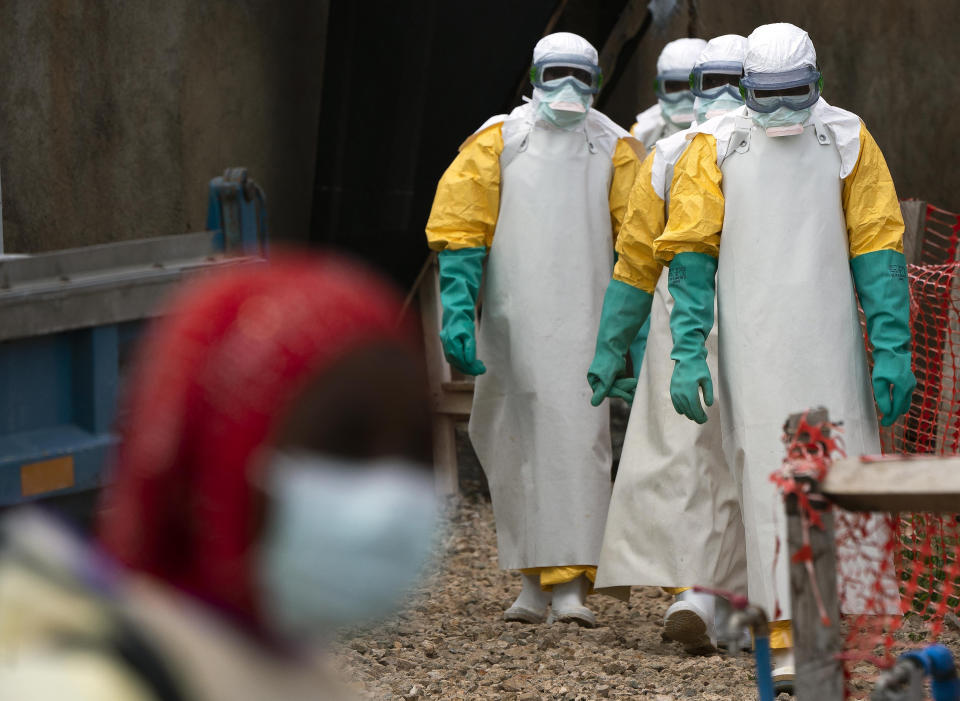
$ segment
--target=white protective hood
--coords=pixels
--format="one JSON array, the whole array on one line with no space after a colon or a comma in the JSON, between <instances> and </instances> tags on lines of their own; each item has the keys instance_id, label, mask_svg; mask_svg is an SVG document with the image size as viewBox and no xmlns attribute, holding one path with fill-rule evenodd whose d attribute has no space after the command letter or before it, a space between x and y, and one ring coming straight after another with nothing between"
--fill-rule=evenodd
<instances>
[{"instance_id":1,"label":"white protective hood","mask_svg":"<svg viewBox=\"0 0 960 701\"><path fill-rule=\"evenodd\" d=\"M702 50L696 60L694 67L710 62L721 61L729 61L744 62L748 48L748 39L738 34L728 34L716 37L708 41L706 45Z\"/></svg>"},{"instance_id":2,"label":"white protective hood","mask_svg":"<svg viewBox=\"0 0 960 701\"><path fill-rule=\"evenodd\" d=\"M691 38L681 38L668 43L661 52L658 58L656 67L658 75L673 71L684 71L688 73L692 70L700 54L708 44L703 39Z\"/></svg>"},{"instance_id":3,"label":"white protective hood","mask_svg":"<svg viewBox=\"0 0 960 701\"><path fill-rule=\"evenodd\" d=\"M807 32L789 23L776 23L757 27L748 37L748 48L744 63L745 74L756 73L779 73L798 69L807 66L816 68L817 64L815 48Z\"/></svg>"},{"instance_id":4,"label":"white protective hood","mask_svg":"<svg viewBox=\"0 0 960 701\"><path fill-rule=\"evenodd\" d=\"M558 56L578 56L591 63L598 64L598 51L587 40L577 34L566 32L559 32L545 36L535 45L533 53L533 62L537 63Z\"/></svg>"},{"instance_id":5,"label":"white protective hood","mask_svg":"<svg viewBox=\"0 0 960 701\"><path fill-rule=\"evenodd\" d=\"M597 66L599 61L597 49L584 38L576 34L567 32L557 32L541 38L534 47L533 56L533 63L537 63L557 57L566 57L575 56L587 62ZM542 89L534 87L532 97L532 101L535 110L544 99L546 94ZM592 95L589 101L588 112L593 103Z\"/></svg>"},{"instance_id":6,"label":"white protective hood","mask_svg":"<svg viewBox=\"0 0 960 701\"><path fill-rule=\"evenodd\" d=\"M710 40L699 56L694 67L695 69L707 63L722 62L732 62L743 63L747 50L747 39L741 35L730 34L718 36ZM703 108L704 98L697 96L694 101L694 114L698 116L697 121L702 121L698 118ZM734 98L727 95L720 100L725 100L723 109L727 109L728 104L732 106ZM710 110L707 108L707 116L710 117Z\"/></svg>"}]
</instances>

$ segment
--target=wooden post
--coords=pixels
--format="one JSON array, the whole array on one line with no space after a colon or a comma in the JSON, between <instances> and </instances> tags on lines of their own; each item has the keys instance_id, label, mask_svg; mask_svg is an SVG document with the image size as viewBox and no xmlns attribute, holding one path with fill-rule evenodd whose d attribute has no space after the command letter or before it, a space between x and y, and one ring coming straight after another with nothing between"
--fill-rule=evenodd
<instances>
[{"instance_id":1,"label":"wooden post","mask_svg":"<svg viewBox=\"0 0 960 701\"><path fill-rule=\"evenodd\" d=\"M926 202L918 200L905 200L900 202L900 206L905 225L903 240L904 253L907 263L912 265L925 263L921 259L925 234L926 212ZM939 263L944 261L935 261Z\"/></svg>"},{"instance_id":2,"label":"wooden post","mask_svg":"<svg viewBox=\"0 0 960 701\"><path fill-rule=\"evenodd\" d=\"M812 557L813 575L829 624L824 624L806 561L795 561L795 555L805 547L803 516L796 495L788 495L786 501L788 549L796 675L794 683L795 696L800 701L841 701L844 697L844 678L842 662L836 657L842 652L833 513L829 503L820 492L820 486L810 475L796 473L794 478L810 486L809 499L824 523L822 529L810 524L808 534ZM807 412L807 423L818 424L828 421L828 412L823 408ZM789 437L795 436L800 419L805 414L793 414L786 420L785 431Z\"/></svg>"},{"instance_id":3,"label":"wooden post","mask_svg":"<svg viewBox=\"0 0 960 701\"><path fill-rule=\"evenodd\" d=\"M473 380L456 380L445 358L439 338L442 314L439 291L437 257L432 253L419 278L415 293L419 296L421 320L424 334L424 345L433 417L432 422L435 481L437 493L443 496L456 495L459 486L455 428L456 421L469 418L472 404Z\"/></svg>"}]
</instances>

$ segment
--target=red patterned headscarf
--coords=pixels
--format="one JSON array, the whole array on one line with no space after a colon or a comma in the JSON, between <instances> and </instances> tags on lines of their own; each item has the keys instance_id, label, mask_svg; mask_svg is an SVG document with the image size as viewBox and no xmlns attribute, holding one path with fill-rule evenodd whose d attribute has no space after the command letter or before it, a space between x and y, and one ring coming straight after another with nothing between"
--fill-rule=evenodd
<instances>
[{"instance_id":1,"label":"red patterned headscarf","mask_svg":"<svg viewBox=\"0 0 960 701\"><path fill-rule=\"evenodd\" d=\"M105 493L98 534L108 550L128 567L155 576L206 601L226 613L257 626L251 546L256 535L257 501L251 482L260 450L268 444L288 404L317 374L360 347L375 342L392 341L411 346L415 344L411 326L397 327L402 305L394 289L368 269L333 255L274 256L269 264L241 265L188 284L148 333L131 380L113 478Z\"/></svg>"}]
</instances>

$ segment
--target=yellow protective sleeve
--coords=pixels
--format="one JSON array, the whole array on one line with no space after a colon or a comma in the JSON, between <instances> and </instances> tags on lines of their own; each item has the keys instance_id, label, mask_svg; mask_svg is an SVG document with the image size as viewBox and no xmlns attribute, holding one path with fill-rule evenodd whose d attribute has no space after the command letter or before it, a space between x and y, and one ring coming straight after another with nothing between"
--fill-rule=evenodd
<instances>
[{"instance_id":1,"label":"yellow protective sleeve","mask_svg":"<svg viewBox=\"0 0 960 701\"><path fill-rule=\"evenodd\" d=\"M503 150L502 123L496 123L470 138L463 144L459 154L440 179L426 228L427 241L431 249L438 251L446 249L456 250L491 245L499 211L500 183L500 155Z\"/></svg>"},{"instance_id":2,"label":"yellow protective sleeve","mask_svg":"<svg viewBox=\"0 0 960 701\"><path fill-rule=\"evenodd\" d=\"M877 144L862 122L860 132L860 149L857 162L853 170L843 181L842 198L849 241L850 258L880 250L903 251L903 239L904 225L897 195L887 164Z\"/></svg>"},{"instance_id":3,"label":"yellow protective sleeve","mask_svg":"<svg viewBox=\"0 0 960 701\"><path fill-rule=\"evenodd\" d=\"M616 279L652 294L663 266L654 259L653 243L664 230L665 218L665 204L653 188L651 175L655 149L642 162L629 198L625 217L616 244L618 259L612 276Z\"/></svg>"},{"instance_id":4,"label":"yellow protective sleeve","mask_svg":"<svg viewBox=\"0 0 960 701\"><path fill-rule=\"evenodd\" d=\"M666 228L654 244L654 254L657 260L667 265L678 252L701 252L718 258L724 211L724 200L720 184L723 176L717 163L715 138L711 134L699 133L692 140L675 165L673 178L670 188L670 201Z\"/></svg>"},{"instance_id":5,"label":"yellow protective sleeve","mask_svg":"<svg viewBox=\"0 0 960 701\"><path fill-rule=\"evenodd\" d=\"M624 137L618 140L612 159L614 169L608 197L614 242L616 241L621 230L628 207L628 201L643 159L642 145L635 139L631 137Z\"/></svg>"}]
</instances>

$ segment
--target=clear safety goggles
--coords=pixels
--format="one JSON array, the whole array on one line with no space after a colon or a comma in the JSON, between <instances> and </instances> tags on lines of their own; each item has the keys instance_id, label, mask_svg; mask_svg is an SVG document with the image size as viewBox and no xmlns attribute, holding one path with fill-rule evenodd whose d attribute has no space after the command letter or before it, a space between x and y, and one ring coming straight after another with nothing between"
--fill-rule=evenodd
<instances>
[{"instance_id":1,"label":"clear safety goggles","mask_svg":"<svg viewBox=\"0 0 960 701\"><path fill-rule=\"evenodd\" d=\"M690 75L690 88L695 96L707 99L714 99L726 94L742 101L739 85L742 72L742 64L738 62L727 62L715 61L704 63L695 67Z\"/></svg>"},{"instance_id":2,"label":"clear safety goggles","mask_svg":"<svg viewBox=\"0 0 960 701\"><path fill-rule=\"evenodd\" d=\"M779 73L751 73L740 79L741 93L748 107L756 112L769 113L781 107L793 110L800 110L812 106L819 99L822 89L822 77L819 71L808 66L794 71Z\"/></svg>"},{"instance_id":3,"label":"clear safety goggles","mask_svg":"<svg viewBox=\"0 0 960 701\"><path fill-rule=\"evenodd\" d=\"M552 88L568 83L582 93L597 94L602 84L602 74L598 65L585 61L581 56L559 56L552 57L532 65L530 71L530 79L535 88Z\"/></svg>"},{"instance_id":4,"label":"clear safety goggles","mask_svg":"<svg viewBox=\"0 0 960 701\"><path fill-rule=\"evenodd\" d=\"M657 75L654 82L654 88L658 99L668 103L674 103L691 97L690 77L690 73L685 71L669 71Z\"/></svg>"}]
</instances>

